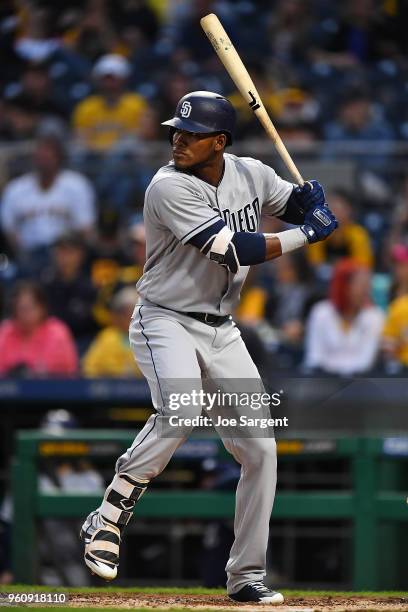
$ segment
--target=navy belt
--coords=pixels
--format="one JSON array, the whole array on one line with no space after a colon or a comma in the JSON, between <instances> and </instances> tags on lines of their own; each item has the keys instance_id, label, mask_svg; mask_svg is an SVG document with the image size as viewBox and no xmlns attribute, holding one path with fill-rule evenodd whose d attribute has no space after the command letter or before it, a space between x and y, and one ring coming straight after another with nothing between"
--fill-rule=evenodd
<instances>
[{"instance_id":1,"label":"navy belt","mask_svg":"<svg viewBox=\"0 0 408 612\"><path fill-rule=\"evenodd\" d=\"M199 321L214 327L220 326L227 321L231 319L231 315L216 315L208 313L192 312L187 312L177 311L173 309L168 308L158 304L151 303L151 304L170 311L189 316Z\"/></svg>"},{"instance_id":2,"label":"navy belt","mask_svg":"<svg viewBox=\"0 0 408 612\"><path fill-rule=\"evenodd\" d=\"M229 315L220 316L208 313L192 312L184 312L186 313L181 313L189 316L199 321L207 324L211 326L216 327L220 326L227 321L232 317Z\"/></svg>"}]
</instances>

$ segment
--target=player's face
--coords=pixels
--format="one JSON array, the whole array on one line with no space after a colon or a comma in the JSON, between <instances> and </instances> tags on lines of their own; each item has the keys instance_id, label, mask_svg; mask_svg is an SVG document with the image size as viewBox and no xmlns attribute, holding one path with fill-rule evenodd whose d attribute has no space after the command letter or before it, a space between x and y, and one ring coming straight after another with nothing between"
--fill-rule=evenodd
<instances>
[{"instance_id":1,"label":"player's face","mask_svg":"<svg viewBox=\"0 0 408 612\"><path fill-rule=\"evenodd\" d=\"M183 130L175 130L173 136L173 157L176 168L181 170L188 169L208 163L215 159L224 148L226 138L224 134L204 134L188 132Z\"/></svg>"}]
</instances>

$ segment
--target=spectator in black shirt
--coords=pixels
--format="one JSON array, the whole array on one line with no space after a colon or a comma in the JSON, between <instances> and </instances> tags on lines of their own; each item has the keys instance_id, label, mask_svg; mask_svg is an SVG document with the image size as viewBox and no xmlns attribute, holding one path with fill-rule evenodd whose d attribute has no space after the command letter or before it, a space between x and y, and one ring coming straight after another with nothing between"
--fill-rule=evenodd
<instances>
[{"instance_id":1,"label":"spectator in black shirt","mask_svg":"<svg viewBox=\"0 0 408 612\"><path fill-rule=\"evenodd\" d=\"M42 280L48 299L50 313L62 320L68 325L76 341L80 354L86 349L97 330L92 311L96 296L96 292L85 266L86 252L84 241L81 237L75 234L68 234L61 237L56 243L53 250L53 262L51 267L44 272Z\"/></svg>"},{"instance_id":2,"label":"spectator in black shirt","mask_svg":"<svg viewBox=\"0 0 408 612\"><path fill-rule=\"evenodd\" d=\"M69 113L69 109L53 91L46 64L29 64L24 71L21 82L10 90L6 98L6 114L12 134L12 139L16 140L33 137L37 131L39 122L47 118L52 117L64 121Z\"/></svg>"}]
</instances>

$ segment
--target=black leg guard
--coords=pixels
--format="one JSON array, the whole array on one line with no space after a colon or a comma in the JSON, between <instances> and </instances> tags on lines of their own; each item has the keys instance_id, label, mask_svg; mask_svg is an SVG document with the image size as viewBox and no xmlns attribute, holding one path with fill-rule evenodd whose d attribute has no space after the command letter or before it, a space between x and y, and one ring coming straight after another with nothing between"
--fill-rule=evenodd
<instances>
[{"instance_id":1,"label":"black leg guard","mask_svg":"<svg viewBox=\"0 0 408 612\"><path fill-rule=\"evenodd\" d=\"M111 484L106 490L103 501L99 509L88 516L80 532L85 544L85 550L84 559L86 564L93 573L107 580L113 580L116 576L119 563L119 549L123 531L132 516L135 504L147 488L148 481L142 482L126 474L116 474Z\"/></svg>"},{"instance_id":2,"label":"black leg guard","mask_svg":"<svg viewBox=\"0 0 408 612\"><path fill-rule=\"evenodd\" d=\"M111 484L107 489L101 506L99 510L103 520L116 526L122 531L131 519L135 505L147 488L148 481L141 481L136 479L128 474L125 473L121 474L116 474Z\"/></svg>"}]
</instances>

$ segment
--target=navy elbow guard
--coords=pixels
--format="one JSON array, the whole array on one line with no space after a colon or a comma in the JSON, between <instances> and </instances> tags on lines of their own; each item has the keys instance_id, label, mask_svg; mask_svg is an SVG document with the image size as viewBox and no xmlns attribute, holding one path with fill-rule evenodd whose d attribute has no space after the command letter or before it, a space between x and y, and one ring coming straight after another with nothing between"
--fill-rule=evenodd
<instances>
[{"instance_id":1,"label":"navy elbow guard","mask_svg":"<svg viewBox=\"0 0 408 612\"><path fill-rule=\"evenodd\" d=\"M260 233L233 232L225 225L223 221L219 221L211 227L198 234L189 241L194 246L200 249L200 251L210 259L226 267L234 274L238 272L240 266L247 266L261 263L265 261L266 253L266 242L264 234Z\"/></svg>"},{"instance_id":2,"label":"navy elbow guard","mask_svg":"<svg viewBox=\"0 0 408 612\"><path fill-rule=\"evenodd\" d=\"M233 239L234 233L225 225L217 234L211 237L201 249L202 252L209 257L209 259L227 267L234 274L238 272L240 265L238 254L233 243Z\"/></svg>"},{"instance_id":3,"label":"navy elbow guard","mask_svg":"<svg viewBox=\"0 0 408 612\"><path fill-rule=\"evenodd\" d=\"M203 249L201 249L204 254L208 254L210 259L222 265L224 265L234 274L238 272L240 266L248 266L261 263L265 261L266 253L266 243L265 236L261 233L250 233L240 232L234 233L225 226L216 236L209 240Z\"/></svg>"}]
</instances>

